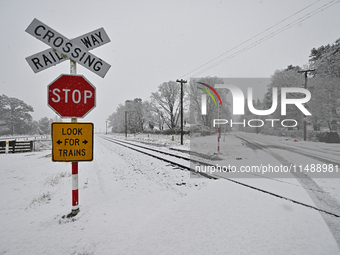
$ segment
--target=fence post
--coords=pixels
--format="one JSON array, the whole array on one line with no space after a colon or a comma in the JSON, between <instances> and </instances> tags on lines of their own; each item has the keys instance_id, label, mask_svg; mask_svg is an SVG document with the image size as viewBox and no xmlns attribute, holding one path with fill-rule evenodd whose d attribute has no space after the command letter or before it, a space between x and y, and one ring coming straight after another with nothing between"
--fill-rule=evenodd
<instances>
[{"instance_id":1,"label":"fence post","mask_svg":"<svg viewBox=\"0 0 340 255\"><path fill-rule=\"evenodd\" d=\"M9 141L6 141L5 153L8 154L9 152Z\"/></svg>"}]
</instances>

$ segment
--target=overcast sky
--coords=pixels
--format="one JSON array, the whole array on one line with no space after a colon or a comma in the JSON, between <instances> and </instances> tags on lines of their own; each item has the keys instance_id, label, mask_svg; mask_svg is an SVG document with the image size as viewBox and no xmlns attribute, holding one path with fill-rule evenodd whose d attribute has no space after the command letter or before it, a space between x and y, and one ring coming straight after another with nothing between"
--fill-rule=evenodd
<instances>
[{"instance_id":1,"label":"overcast sky","mask_svg":"<svg viewBox=\"0 0 340 255\"><path fill-rule=\"evenodd\" d=\"M269 77L278 69L284 69L290 64L303 66L307 63L311 48L333 43L340 37L340 4L338 0L298 0L189 0L153 1L75 0L71 1L27 0L0 0L0 29L1 35L0 46L0 94L21 99L34 108L32 115L36 121L45 116L53 119L55 114L47 105L47 85L60 75L70 73L69 60L36 74L32 71L25 58L50 47L24 31L35 17L39 20L70 39L103 27L112 41L90 52L112 65L104 79L79 65L76 72L83 75L97 87L97 107L83 119L78 120L94 122L96 131L104 131L106 118L114 112L118 105L128 99L141 98L146 101L162 82L183 78L188 80L192 77L213 76L238 78L255 77ZM282 28L288 29L258 44L254 43ZM250 45L256 46L232 57L235 53ZM191 73L190 72L212 60L209 64ZM295 20L300 20L293 26L289 27ZM323 11L315 13L321 6ZM266 31L255 38L252 37L264 31ZM270 28L281 21L284 22ZM299 11L295 16L289 17Z\"/></svg>"}]
</instances>

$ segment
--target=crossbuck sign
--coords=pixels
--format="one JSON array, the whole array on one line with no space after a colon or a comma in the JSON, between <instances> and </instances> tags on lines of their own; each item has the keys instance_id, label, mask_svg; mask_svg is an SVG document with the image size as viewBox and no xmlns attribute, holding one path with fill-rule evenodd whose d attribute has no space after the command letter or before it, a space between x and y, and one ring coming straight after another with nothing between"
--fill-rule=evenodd
<instances>
[{"instance_id":1,"label":"crossbuck sign","mask_svg":"<svg viewBox=\"0 0 340 255\"><path fill-rule=\"evenodd\" d=\"M98 47L111 41L103 28L98 29L89 33L70 40L38 20L34 19L25 31L39 40L47 44L52 48L46 50L26 58L26 60L34 72L36 73L62 62L67 59L71 59L103 78L106 74L111 66L103 60L87 51L97 47Z\"/></svg>"}]
</instances>

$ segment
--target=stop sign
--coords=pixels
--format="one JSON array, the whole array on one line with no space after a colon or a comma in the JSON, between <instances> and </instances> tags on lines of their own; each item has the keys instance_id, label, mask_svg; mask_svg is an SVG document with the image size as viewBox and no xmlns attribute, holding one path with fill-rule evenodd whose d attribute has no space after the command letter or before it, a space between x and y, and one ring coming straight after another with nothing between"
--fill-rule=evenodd
<instances>
[{"instance_id":1,"label":"stop sign","mask_svg":"<svg viewBox=\"0 0 340 255\"><path fill-rule=\"evenodd\" d=\"M95 88L84 76L80 75L66 75L61 75L51 83L48 86L48 106L50 107L58 114L62 117L77 117L82 118L92 110L96 106L95 93Z\"/></svg>"}]
</instances>

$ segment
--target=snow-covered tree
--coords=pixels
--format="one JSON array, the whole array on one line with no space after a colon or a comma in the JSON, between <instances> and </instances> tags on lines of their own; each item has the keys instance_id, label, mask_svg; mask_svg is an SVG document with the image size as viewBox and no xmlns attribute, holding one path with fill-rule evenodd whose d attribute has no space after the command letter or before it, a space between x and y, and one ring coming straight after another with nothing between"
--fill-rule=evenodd
<instances>
[{"instance_id":1,"label":"snow-covered tree","mask_svg":"<svg viewBox=\"0 0 340 255\"><path fill-rule=\"evenodd\" d=\"M315 74L316 76L327 77L336 77L340 78L340 38L332 45L320 46L320 47L316 49L314 47L311 51L310 58L310 62L313 67L315 70Z\"/></svg>"},{"instance_id":2,"label":"snow-covered tree","mask_svg":"<svg viewBox=\"0 0 340 255\"><path fill-rule=\"evenodd\" d=\"M331 132L332 128L331 122L332 123L339 121L340 105L340 92L339 88L340 84L340 79L335 77L329 78L319 77L315 77L309 80L309 89L312 94L311 100L308 105L312 114L311 119L313 126L314 130L320 130L320 126L327 126Z\"/></svg>"},{"instance_id":3,"label":"snow-covered tree","mask_svg":"<svg viewBox=\"0 0 340 255\"><path fill-rule=\"evenodd\" d=\"M198 83L199 82L209 85L214 88L216 84L224 84L223 78L215 77L206 77L198 79L190 79L189 89L190 109L190 113L191 123L199 123L212 128L213 123L213 119L218 119L218 109L220 112L220 118L226 119L231 116L229 108L229 105L227 101L227 95L229 91L225 89L215 89L221 98L222 102L222 108L220 105L219 101L213 92L211 92L215 99L216 103L213 100L208 94L207 99L207 111L206 115L202 115L201 110L201 103L202 99L201 98L203 93L206 93L197 87L202 87L206 88Z\"/></svg>"},{"instance_id":4,"label":"snow-covered tree","mask_svg":"<svg viewBox=\"0 0 340 255\"><path fill-rule=\"evenodd\" d=\"M301 69L299 66L295 66L289 65L286 69L280 70L276 70L274 74L271 77L271 82L268 86L268 90L264 97L264 105L265 109L271 109L273 102L273 94L272 92L274 87L278 88L277 99L277 107L275 112L271 114L271 118L282 120L285 119L293 119L297 120L298 124L297 128L300 128L302 126L303 118L303 113L294 105L288 104L286 107L286 115L281 115L281 88L286 87L295 87L304 88L304 76L297 72ZM301 98L305 96L299 93L289 93L286 98ZM286 125L295 124L293 123L288 123L287 121Z\"/></svg>"},{"instance_id":5,"label":"snow-covered tree","mask_svg":"<svg viewBox=\"0 0 340 255\"><path fill-rule=\"evenodd\" d=\"M0 120L4 121L9 130L11 134L29 134L32 130L32 123L33 119L29 112L34 112L33 107L27 104L21 100L16 98L8 97L5 95L0 95Z\"/></svg>"},{"instance_id":6,"label":"snow-covered tree","mask_svg":"<svg viewBox=\"0 0 340 255\"><path fill-rule=\"evenodd\" d=\"M178 125L178 121L180 116L180 85L173 81L161 83L158 87L158 91L151 94L151 101L155 108L158 115L170 129L174 128Z\"/></svg>"}]
</instances>

